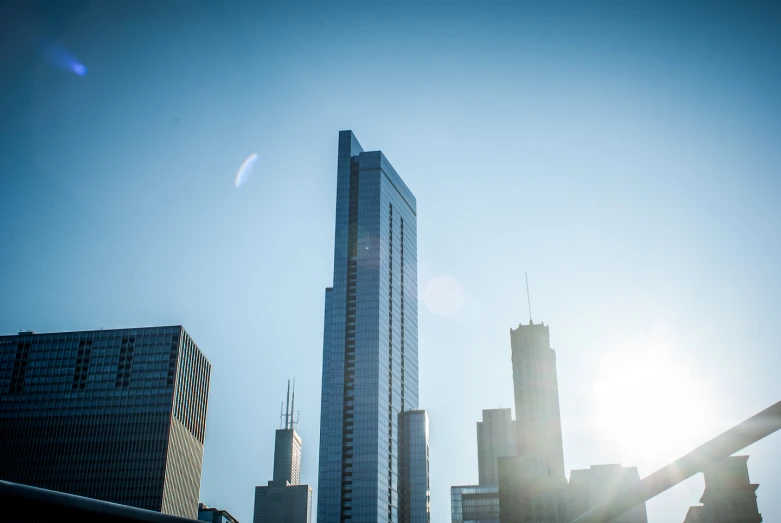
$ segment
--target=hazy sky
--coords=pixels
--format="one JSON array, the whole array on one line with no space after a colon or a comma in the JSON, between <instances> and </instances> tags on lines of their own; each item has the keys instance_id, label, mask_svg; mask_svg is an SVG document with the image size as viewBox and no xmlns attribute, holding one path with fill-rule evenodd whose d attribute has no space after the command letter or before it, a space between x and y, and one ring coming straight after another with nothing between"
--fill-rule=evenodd
<instances>
[{"instance_id":1,"label":"hazy sky","mask_svg":"<svg viewBox=\"0 0 781 523\"><path fill-rule=\"evenodd\" d=\"M213 364L201 499L251 523L255 487L272 477L273 442L287 378L296 377L304 455L302 479L316 491L324 288L332 283L338 130L352 129L366 150L382 150L418 199L420 395L431 421L432 522L450 521L449 486L477 482L476 429L483 408L512 407L509 329L529 320L523 278L529 273L533 319L549 324L557 357L566 469L621 462L646 474L781 398L781 230L781 13L771 3L538 3L438 2L427 6L378 3L145 2L87 1L75 7L64 2L5 3L0 21L0 333L183 324ZM781 520L781 433L748 448L749 468L765 521ZM703 491L699 475L648 503L649 522L681 521ZM240 188L234 186L237 168L256 152L255 170ZM64 49L87 69L63 69Z\"/></svg>"}]
</instances>

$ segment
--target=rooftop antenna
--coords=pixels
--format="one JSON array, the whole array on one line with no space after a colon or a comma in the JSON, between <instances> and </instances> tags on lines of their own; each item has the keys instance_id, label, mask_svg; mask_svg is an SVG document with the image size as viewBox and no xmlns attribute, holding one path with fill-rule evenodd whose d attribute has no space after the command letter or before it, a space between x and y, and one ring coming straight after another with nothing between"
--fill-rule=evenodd
<instances>
[{"instance_id":1,"label":"rooftop antenna","mask_svg":"<svg viewBox=\"0 0 781 523\"><path fill-rule=\"evenodd\" d=\"M297 431L300 421L300 410L297 414L295 423L295 427L294 427Z\"/></svg>"},{"instance_id":2,"label":"rooftop antenna","mask_svg":"<svg viewBox=\"0 0 781 523\"><path fill-rule=\"evenodd\" d=\"M290 404L290 380L288 380L285 411L285 427L283 428L287 429L289 424L290 416L289 408Z\"/></svg>"},{"instance_id":3,"label":"rooftop antenna","mask_svg":"<svg viewBox=\"0 0 781 523\"><path fill-rule=\"evenodd\" d=\"M532 325L533 324L532 317L530 301L529 287L528 280L528 276L526 272L525 274L526 286L527 298L527 302L529 315L530 325Z\"/></svg>"},{"instance_id":4,"label":"rooftop antenna","mask_svg":"<svg viewBox=\"0 0 781 523\"><path fill-rule=\"evenodd\" d=\"M290 429L294 429L294 421L295 407L294 409L295 403L295 377L293 380L293 386L292 397L291 408Z\"/></svg>"},{"instance_id":5,"label":"rooftop antenna","mask_svg":"<svg viewBox=\"0 0 781 523\"><path fill-rule=\"evenodd\" d=\"M284 402L281 402L280 409L280 429L284 428L283 427L283 416L284 416L283 412Z\"/></svg>"}]
</instances>

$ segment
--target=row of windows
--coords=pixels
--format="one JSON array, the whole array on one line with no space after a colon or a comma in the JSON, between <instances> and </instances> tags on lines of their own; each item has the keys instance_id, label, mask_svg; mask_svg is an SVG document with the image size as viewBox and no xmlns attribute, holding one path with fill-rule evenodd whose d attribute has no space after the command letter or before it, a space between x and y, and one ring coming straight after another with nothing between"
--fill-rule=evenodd
<instances>
[{"instance_id":1,"label":"row of windows","mask_svg":"<svg viewBox=\"0 0 781 523\"><path fill-rule=\"evenodd\" d=\"M112 380L116 388L126 388L132 385L131 377L134 369L144 371L155 369L166 370L166 362L168 372L166 385L173 385L173 378L176 367L176 358L174 353L168 362L164 361L161 354L149 354L142 348L141 354L137 349L135 337L118 337L119 347L114 347L110 352L106 352L109 347L87 338L48 347L41 341L42 335L34 337L32 342L18 342L15 348L12 343L5 342L3 346L2 359L7 359L9 349L14 351L14 364L4 372L0 371L0 377L9 377L8 394L18 394L24 391L28 384L36 385L42 378L52 388L60 388L64 386L76 391L86 390L95 379L103 381ZM179 334L172 334L166 338L158 337L159 343L168 342L174 347L178 345ZM71 380L66 385L65 381L50 379L57 377L65 378L67 370L72 368ZM149 387L148 378L160 376L157 372L151 376L142 372L147 380L142 384ZM155 346L156 352L160 352L161 346ZM116 374L109 378L108 373Z\"/></svg>"},{"instance_id":2,"label":"row of windows","mask_svg":"<svg viewBox=\"0 0 781 523\"><path fill-rule=\"evenodd\" d=\"M202 445L205 437L206 417L211 366L186 332L181 344L181 355L179 359L180 368L177 380L173 413L195 437ZM178 351L178 346L171 345L171 357L172 365L169 369L168 381L172 381L176 371L176 359Z\"/></svg>"},{"instance_id":3,"label":"row of windows","mask_svg":"<svg viewBox=\"0 0 781 523\"><path fill-rule=\"evenodd\" d=\"M349 256L346 276L344 362L344 381L342 443L340 516L343 522L351 517L352 483L352 468L354 424L354 404L350 404L348 399L354 391L355 377L356 318L357 306L357 281L358 267L356 257L358 253L357 239L358 233L358 212L359 178L358 167L355 162L351 162L349 176L350 181L347 223L348 237L347 251Z\"/></svg>"},{"instance_id":4,"label":"row of windows","mask_svg":"<svg viewBox=\"0 0 781 523\"><path fill-rule=\"evenodd\" d=\"M168 442L168 415L146 416L131 416L94 416L5 420L0 420L0 468L3 472L3 479L153 510L160 510Z\"/></svg>"}]
</instances>

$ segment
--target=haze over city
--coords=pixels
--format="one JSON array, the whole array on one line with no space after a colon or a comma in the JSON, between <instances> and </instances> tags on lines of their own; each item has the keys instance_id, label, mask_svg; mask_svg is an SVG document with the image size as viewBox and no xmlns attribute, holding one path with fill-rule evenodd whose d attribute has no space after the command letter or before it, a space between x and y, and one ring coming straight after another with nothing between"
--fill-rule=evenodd
<instances>
[{"instance_id":1,"label":"haze over city","mask_svg":"<svg viewBox=\"0 0 781 523\"><path fill-rule=\"evenodd\" d=\"M286 379L295 377L303 452L301 480L317 490L324 303L323 289L333 283L338 131L352 129L367 152L381 149L417 198L419 404L430 416L432 522L450 521L450 486L477 483L476 430L483 409L514 406L509 330L532 319L549 325L557 366L566 472L606 462L638 467L641 478L779 399L781 280L779 273L781 90L781 11L771 3L484 3L306 4L93 1L6 4L0 40L5 73L0 83L0 244L0 334L183 324L212 365L200 500L251 522L254 488L269 480ZM765 522L781 518L778 434L744 450ZM649 522L681 521L703 492L701 475L647 502Z\"/></svg>"}]
</instances>

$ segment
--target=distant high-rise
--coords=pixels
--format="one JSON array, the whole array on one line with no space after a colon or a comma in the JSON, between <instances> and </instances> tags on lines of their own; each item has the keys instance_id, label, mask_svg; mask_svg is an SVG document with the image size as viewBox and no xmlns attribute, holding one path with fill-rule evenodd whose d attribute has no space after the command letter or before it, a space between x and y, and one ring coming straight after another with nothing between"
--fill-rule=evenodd
<instances>
[{"instance_id":1,"label":"distant high-rise","mask_svg":"<svg viewBox=\"0 0 781 523\"><path fill-rule=\"evenodd\" d=\"M416 199L381 152L364 152L351 130L339 133L333 288L326 288L322 383L317 523L398 523L399 413L418 408L418 381L416 223Z\"/></svg>"},{"instance_id":2,"label":"distant high-rise","mask_svg":"<svg viewBox=\"0 0 781 523\"><path fill-rule=\"evenodd\" d=\"M503 409L483 409L482 414L483 418L482 422L477 422L477 439L479 484L483 486L498 486L499 482L498 463L498 458L517 455L515 423L512 418L512 413L510 408Z\"/></svg>"},{"instance_id":3,"label":"distant high-rise","mask_svg":"<svg viewBox=\"0 0 781 523\"><path fill-rule=\"evenodd\" d=\"M400 413L400 430L401 450L399 480L399 523L430 523L430 489L429 466L429 420L425 410L411 410Z\"/></svg>"},{"instance_id":4,"label":"distant high-rise","mask_svg":"<svg viewBox=\"0 0 781 523\"><path fill-rule=\"evenodd\" d=\"M550 346L548 327L543 324L532 324L522 325L510 331L515 402L517 457L499 458L499 485L500 515L502 523L517 523L530 520L545 523L562 522L566 516L566 504L565 495L566 479L564 469L562 437L559 404L555 352Z\"/></svg>"},{"instance_id":5,"label":"distant high-rise","mask_svg":"<svg viewBox=\"0 0 781 523\"><path fill-rule=\"evenodd\" d=\"M515 456L517 451L515 422L512 418L511 408L503 409L483 409L481 422L476 422L479 482L479 486L467 485L451 487L451 517L453 523L499 523L500 517L499 494L499 459Z\"/></svg>"},{"instance_id":6,"label":"distant high-rise","mask_svg":"<svg viewBox=\"0 0 781 523\"><path fill-rule=\"evenodd\" d=\"M701 506L691 506L683 523L712 523L719 522L742 523L761 523L763 519L758 509L756 491L760 485L750 483L747 465L748 455L732 456L718 462L704 472L705 484L705 490L700 500Z\"/></svg>"},{"instance_id":7,"label":"distant high-rise","mask_svg":"<svg viewBox=\"0 0 781 523\"><path fill-rule=\"evenodd\" d=\"M164 327L37 334L25 332L12 336L0 336L0 479L190 518L197 517L211 365L182 326Z\"/></svg>"},{"instance_id":8,"label":"distant high-rise","mask_svg":"<svg viewBox=\"0 0 781 523\"><path fill-rule=\"evenodd\" d=\"M302 441L295 428L297 423L294 419L295 390L293 390L293 409L290 408L290 385L288 382L288 397L284 420L284 428L276 430L273 478L266 486L257 486L255 492L254 523L310 523L312 511L312 489L308 485L300 485L302 449Z\"/></svg>"},{"instance_id":9,"label":"distant high-rise","mask_svg":"<svg viewBox=\"0 0 781 523\"><path fill-rule=\"evenodd\" d=\"M518 456L522 459L524 471L530 478L562 483L566 482L564 464L555 352L550 346L549 327L542 324L530 324L511 330L512 363L516 416L516 438L518 449Z\"/></svg>"},{"instance_id":10,"label":"distant high-rise","mask_svg":"<svg viewBox=\"0 0 781 523\"><path fill-rule=\"evenodd\" d=\"M618 464L609 464L607 465L592 465L590 469L572 470L567 491L567 521L573 520L595 506L640 480L639 474L636 467L623 467ZM642 503L623 514L613 519L611 523L647 523L647 517L646 504Z\"/></svg>"}]
</instances>

